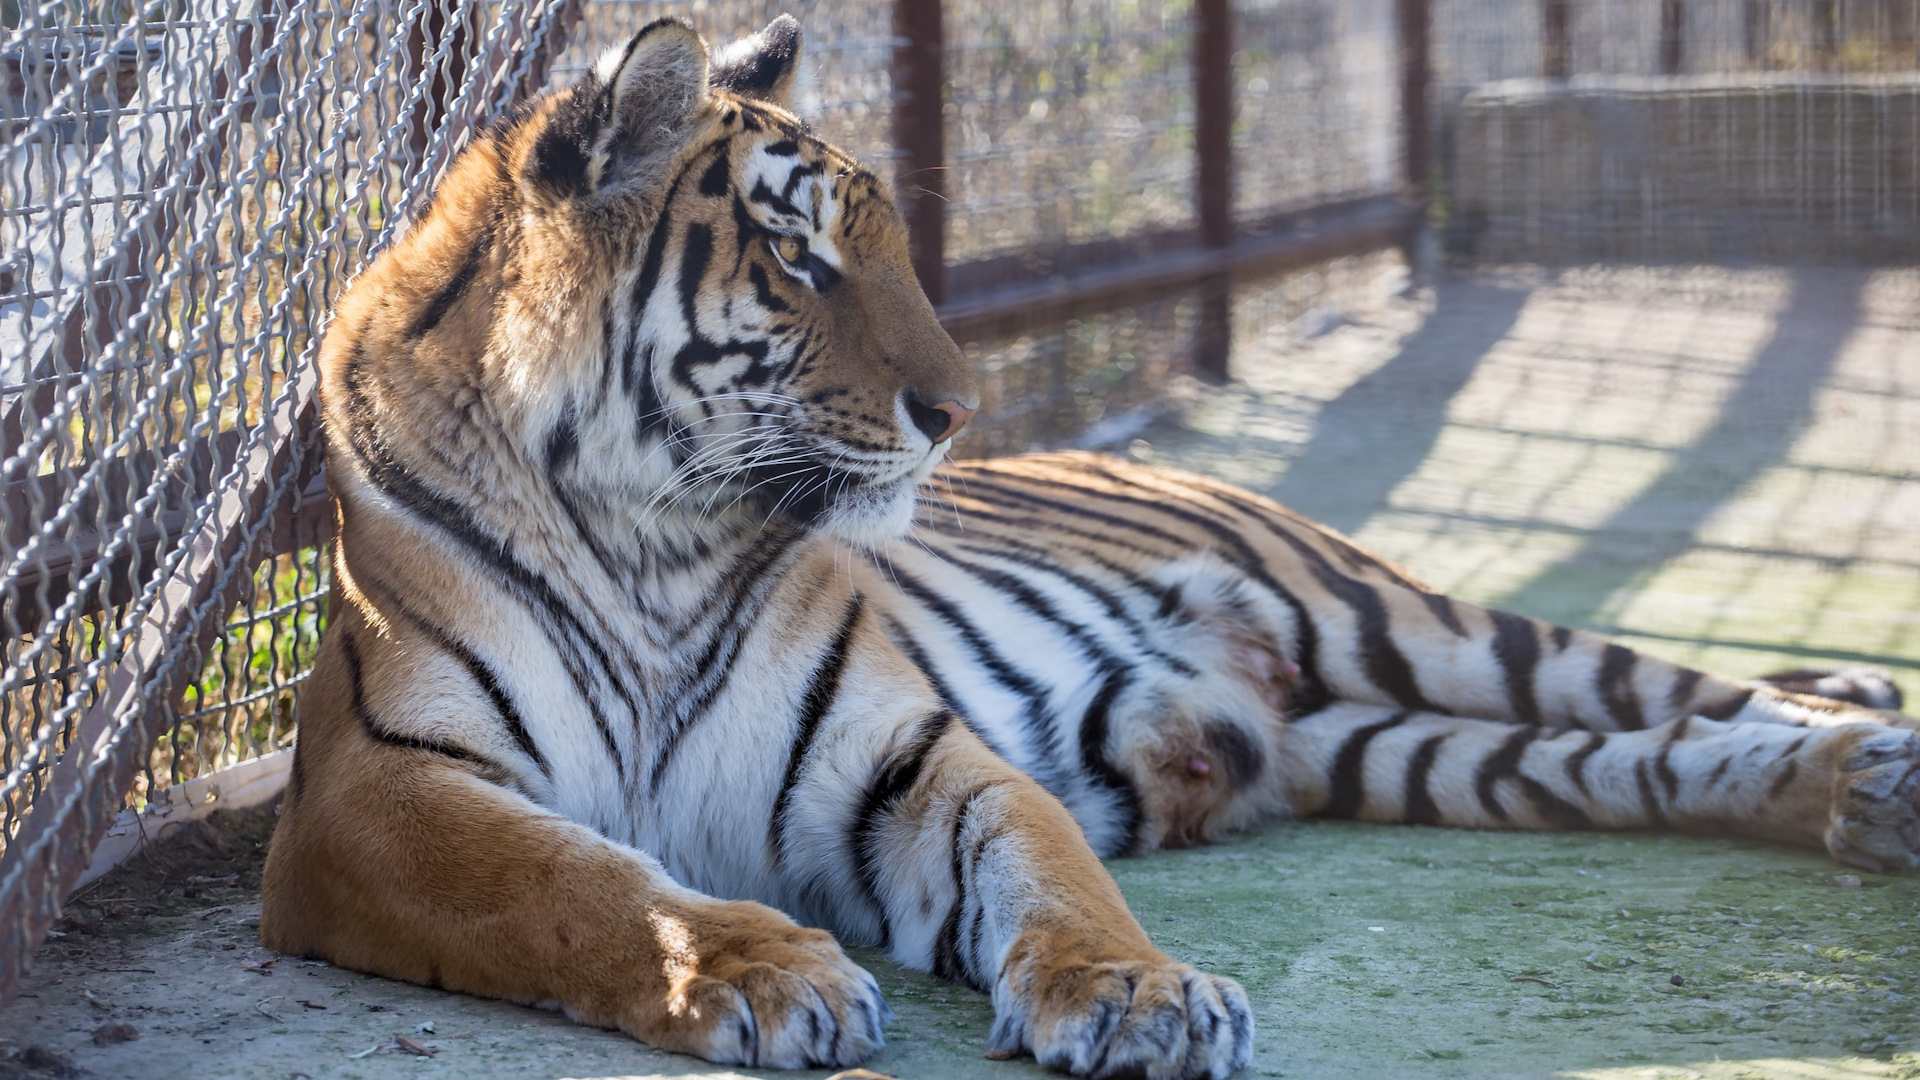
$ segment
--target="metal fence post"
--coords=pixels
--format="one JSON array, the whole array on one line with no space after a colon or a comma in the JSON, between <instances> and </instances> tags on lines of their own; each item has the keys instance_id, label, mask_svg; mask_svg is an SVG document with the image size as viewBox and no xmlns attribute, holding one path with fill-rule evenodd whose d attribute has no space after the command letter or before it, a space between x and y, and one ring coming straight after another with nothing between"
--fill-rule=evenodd
<instances>
[{"instance_id":1,"label":"metal fence post","mask_svg":"<svg viewBox=\"0 0 1920 1080\"><path fill-rule=\"evenodd\" d=\"M1430 123L1428 97L1430 74L1430 37L1431 17L1430 0L1398 0L1397 7L1403 149L1403 183L1411 200L1424 206L1430 196Z\"/></svg>"},{"instance_id":2,"label":"metal fence post","mask_svg":"<svg viewBox=\"0 0 1920 1080\"><path fill-rule=\"evenodd\" d=\"M1231 139L1232 105L1231 0L1197 0L1194 7L1193 79L1195 96L1196 194L1201 241L1209 248L1219 250L1229 247L1234 239L1232 196L1233 166ZM1199 318L1195 336L1194 364L1197 375L1220 382L1227 378L1232 316L1230 275L1222 272L1201 281Z\"/></svg>"},{"instance_id":3,"label":"metal fence post","mask_svg":"<svg viewBox=\"0 0 1920 1080\"><path fill-rule=\"evenodd\" d=\"M1659 65L1663 75L1676 75L1680 73L1684 63L1685 23L1686 19L1685 0L1662 0Z\"/></svg>"},{"instance_id":4,"label":"metal fence post","mask_svg":"<svg viewBox=\"0 0 1920 1080\"><path fill-rule=\"evenodd\" d=\"M1567 79L1571 73L1570 14L1570 0L1542 0L1541 70L1543 76L1550 79Z\"/></svg>"},{"instance_id":5,"label":"metal fence post","mask_svg":"<svg viewBox=\"0 0 1920 1080\"><path fill-rule=\"evenodd\" d=\"M929 300L937 307L947 299L944 252L945 216L943 0L895 0L893 15L895 43L892 61L894 96L894 139L897 150L895 192L907 221L915 272Z\"/></svg>"}]
</instances>

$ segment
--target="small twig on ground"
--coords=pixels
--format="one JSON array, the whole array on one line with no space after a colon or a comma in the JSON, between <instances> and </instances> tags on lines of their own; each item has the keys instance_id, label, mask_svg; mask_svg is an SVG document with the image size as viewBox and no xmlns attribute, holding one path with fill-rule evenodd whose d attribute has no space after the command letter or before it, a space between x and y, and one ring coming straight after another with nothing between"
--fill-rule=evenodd
<instances>
[{"instance_id":1,"label":"small twig on ground","mask_svg":"<svg viewBox=\"0 0 1920 1080\"><path fill-rule=\"evenodd\" d=\"M1559 985L1542 978L1531 976L1517 976L1509 978L1509 982L1527 982L1536 983L1554 989L1560 989Z\"/></svg>"},{"instance_id":2,"label":"small twig on ground","mask_svg":"<svg viewBox=\"0 0 1920 1080\"><path fill-rule=\"evenodd\" d=\"M268 1003L275 999L269 998L261 1001L256 1004L256 1011L276 1021L284 1023L284 1018L268 1008Z\"/></svg>"},{"instance_id":3,"label":"small twig on ground","mask_svg":"<svg viewBox=\"0 0 1920 1080\"><path fill-rule=\"evenodd\" d=\"M217 914L232 911L231 905L221 905L209 909L203 913L198 917L200 921L205 921Z\"/></svg>"},{"instance_id":4,"label":"small twig on ground","mask_svg":"<svg viewBox=\"0 0 1920 1080\"><path fill-rule=\"evenodd\" d=\"M395 1040L399 1049L411 1054L424 1057L432 1057L436 1052L436 1048L430 1048L412 1040L403 1035L396 1035Z\"/></svg>"}]
</instances>

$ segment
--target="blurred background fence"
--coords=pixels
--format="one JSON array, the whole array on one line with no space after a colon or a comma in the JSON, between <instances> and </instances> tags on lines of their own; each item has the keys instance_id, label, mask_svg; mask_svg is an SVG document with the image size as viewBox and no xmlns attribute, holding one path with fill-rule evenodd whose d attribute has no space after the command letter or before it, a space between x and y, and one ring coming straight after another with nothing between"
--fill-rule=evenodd
<instances>
[{"instance_id":1,"label":"blurred background fence","mask_svg":"<svg viewBox=\"0 0 1920 1080\"><path fill-rule=\"evenodd\" d=\"M314 351L331 305L473 131L520 95L576 77L598 53L660 14L680 15L723 42L791 7L806 26L814 126L895 180L923 285L981 372L986 406L960 451L978 456L1060 444L1122 445L1193 383L1222 380L1247 329L1291 324L1353 276L1391 266L1434 234L1458 260L1882 260L1912 256L1919 210L1915 0L1104 0L1015 5L985 0L678 0L5 0L0 63L0 642L0 998L7 996L70 889L157 823L273 787L293 739L292 706L325 622L332 511L312 425Z\"/></svg>"}]
</instances>

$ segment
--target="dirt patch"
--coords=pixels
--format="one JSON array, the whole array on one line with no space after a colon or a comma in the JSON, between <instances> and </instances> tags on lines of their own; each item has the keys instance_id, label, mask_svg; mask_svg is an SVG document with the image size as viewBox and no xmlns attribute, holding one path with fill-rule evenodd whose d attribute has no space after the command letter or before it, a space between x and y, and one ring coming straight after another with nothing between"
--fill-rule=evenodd
<instances>
[{"instance_id":1,"label":"dirt patch","mask_svg":"<svg viewBox=\"0 0 1920 1080\"><path fill-rule=\"evenodd\" d=\"M1259 1014L1254 1077L1590 1077L1596 1080L1770 1077L1920 1080L1920 875L1858 875L1851 885L1823 855L1740 841L1654 835L1508 834L1332 823L1277 826L1224 845L1110 863L1137 916L1170 954L1243 980ZM42 949L24 996L0 1014L0 1080L46 1080L76 1066L92 1077L662 1077L783 1076L709 1066L538 1010L415 987L270 952L257 945L258 884L271 813L215 817L101 881L74 909L91 929L70 928ZM1014 1080L1051 1075L1028 1061L990 1063L981 1057L992 1008L986 998L858 950L898 1013L872 1069L913 1080ZM95 1038L113 1024L135 1030L132 1041Z\"/></svg>"}]
</instances>

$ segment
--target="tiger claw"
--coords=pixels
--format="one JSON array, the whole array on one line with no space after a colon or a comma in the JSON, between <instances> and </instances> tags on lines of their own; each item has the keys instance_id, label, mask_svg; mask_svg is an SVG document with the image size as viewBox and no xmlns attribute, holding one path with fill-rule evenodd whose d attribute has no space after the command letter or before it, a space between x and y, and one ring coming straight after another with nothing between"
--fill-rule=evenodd
<instances>
[{"instance_id":1,"label":"tiger claw","mask_svg":"<svg viewBox=\"0 0 1920 1080\"><path fill-rule=\"evenodd\" d=\"M988 1058L1000 1061L1028 1049L1039 1063L1080 1077L1146 1076L1152 1080L1223 1080L1251 1061L1253 1018L1245 991L1233 980L1200 972L1190 966L1163 961L1068 964L1020 979L1003 977L995 993L997 1017L989 1038Z\"/></svg>"},{"instance_id":2,"label":"tiger claw","mask_svg":"<svg viewBox=\"0 0 1920 1080\"><path fill-rule=\"evenodd\" d=\"M1830 821L1825 834L1826 845L1836 860L1868 871L1882 872L1920 866L1920 736L1908 731L1861 727L1836 779Z\"/></svg>"}]
</instances>

